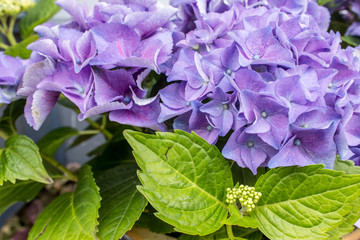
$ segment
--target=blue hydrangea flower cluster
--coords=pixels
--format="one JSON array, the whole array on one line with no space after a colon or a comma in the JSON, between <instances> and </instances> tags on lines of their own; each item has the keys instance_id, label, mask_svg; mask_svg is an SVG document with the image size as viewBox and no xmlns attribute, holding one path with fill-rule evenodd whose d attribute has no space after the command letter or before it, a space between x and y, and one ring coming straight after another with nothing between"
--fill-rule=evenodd
<instances>
[{"instance_id":1,"label":"blue hydrangea flower cluster","mask_svg":"<svg viewBox=\"0 0 360 240\"><path fill-rule=\"evenodd\" d=\"M35 29L41 38L28 46L33 53L18 91L18 95L27 96L25 115L28 123L36 129L40 127L61 93L80 108L79 120L109 111L110 120L125 124L166 131L165 121L173 119L173 128L196 132L213 145L220 137L230 136L222 152L226 158L234 160L242 167L246 167L256 173L259 166L276 167L294 165L325 164L327 168L332 168L337 154L343 159L352 159L358 163L360 154L360 49L354 48L340 49L341 37L339 33L327 32L330 20L330 11L311 0L172 0L170 6L165 6L153 0L100 0L92 10L71 0L57 0L58 4L73 16L73 22L60 25L42 25ZM168 83L155 97L147 98L147 91L142 88L142 83L150 71L166 74Z\"/></svg>"}]
</instances>

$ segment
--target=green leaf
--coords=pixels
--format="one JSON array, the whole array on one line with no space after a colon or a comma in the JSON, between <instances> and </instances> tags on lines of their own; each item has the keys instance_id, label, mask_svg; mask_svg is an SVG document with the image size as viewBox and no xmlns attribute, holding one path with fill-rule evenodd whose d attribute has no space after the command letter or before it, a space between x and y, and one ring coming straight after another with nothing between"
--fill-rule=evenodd
<instances>
[{"instance_id":1,"label":"green leaf","mask_svg":"<svg viewBox=\"0 0 360 240\"><path fill-rule=\"evenodd\" d=\"M54 155L60 146L68 139L72 137L77 135L79 133L76 129L68 127L62 127L51 131L38 141L38 145L42 153L44 153L49 156L54 156Z\"/></svg>"},{"instance_id":2,"label":"green leaf","mask_svg":"<svg viewBox=\"0 0 360 240\"><path fill-rule=\"evenodd\" d=\"M345 35L347 36L343 36L341 37L342 41L346 43L350 46L356 47L360 45L360 38L355 36Z\"/></svg>"},{"instance_id":3,"label":"green leaf","mask_svg":"<svg viewBox=\"0 0 360 240\"><path fill-rule=\"evenodd\" d=\"M254 217L248 216L242 216L241 212L239 211L238 207L232 204L228 208L231 215L228 219L223 220L222 223L228 225L235 225L247 228L257 228L259 223L258 222Z\"/></svg>"},{"instance_id":4,"label":"green leaf","mask_svg":"<svg viewBox=\"0 0 360 240\"><path fill-rule=\"evenodd\" d=\"M360 196L355 202L352 209L349 214L345 216L346 220L344 223L328 232L329 235L334 239L339 239L354 230L354 224L360 217L359 213L360 211L360 200ZM356 166L354 166L354 162L350 160L344 161L340 160L339 156L338 155L334 166L334 170L339 171L345 172L347 174L360 174L360 167Z\"/></svg>"},{"instance_id":5,"label":"green leaf","mask_svg":"<svg viewBox=\"0 0 360 240\"><path fill-rule=\"evenodd\" d=\"M226 188L233 186L231 171L227 162L216 147L209 144L203 139L195 134L191 134L178 130L174 133L158 132L157 135L149 135L133 131L125 130L124 135L134 150L134 155L142 171L139 171L138 175L143 186L138 187L139 191L143 194L158 212L156 216L162 220L176 227L175 231L196 235L194 234L204 235L212 233L221 228L221 221L225 219L227 215L227 206L224 202L226 198Z\"/></svg>"},{"instance_id":6,"label":"green leaf","mask_svg":"<svg viewBox=\"0 0 360 240\"><path fill-rule=\"evenodd\" d=\"M161 234L165 234L174 232L174 227L168 224L156 217L155 217L154 213L157 211L150 205L147 205L147 206L141 215L139 219L139 220L136 221L134 226L138 228L146 228L150 230L151 232Z\"/></svg>"},{"instance_id":7,"label":"green leaf","mask_svg":"<svg viewBox=\"0 0 360 240\"><path fill-rule=\"evenodd\" d=\"M19 201L23 202L27 202L30 201L36 197L36 196L40 191L43 187L44 185L41 183L30 181L18 181L14 184L13 184L9 182L4 183L0 188L0 215L9 207L15 203Z\"/></svg>"},{"instance_id":8,"label":"green leaf","mask_svg":"<svg viewBox=\"0 0 360 240\"><path fill-rule=\"evenodd\" d=\"M131 229L135 222L140 216L147 204L147 200L143 197L141 193L137 191L136 186L139 182L136 175L137 168L137 164L127 164L125 165L120 165L107 171L103 172L100 176L96 177L96 181L100 189L100 194L102 198L101 207L99 211L100 218L99 219L99 227L98 238L104 240L119 240L127 231Z\"/></svg>"},{"instance_id":9,"label":"green leaf","mask_svg":"<svg viewBox=\"0 0 360 240\"><path fill-rule=\"evenodd\" d=\"M263 235L259 230L250 228L244 228L236 226L233 226L233 232L234 236L241 239L254 240L261 240L263 239ZM228 239L227 231L226 230L225 226L218 231L212 234L200 237L201 236L195 236L183 234L177 239L181 240L221 240Z\"/></svg>"},{"instance_id":10,"label":"green leaf","mask_svg":"<svg viewBox=\"0 0 360 240\"><path fill-rule=\"evenodd\" d=\"M33 32L34 27L43 23L47 21L48 20L60 10L59 6L55 5L55 0L39 0L33 8L28 11L26 15L22 18L21 19L19 24L21 37L24 39L28 38L34 31Z\"/></svg>"},{"instance_id":11,"label":"green leaf","mask_svg":"<svg viewBox=\"0 0 360 240\"><path fill-rule=\"evenodd\" d=\"M271 170L260 178L255 186L256 190L263 194L251 215L258 219L259 228L265 235L271 239L328 239L327 232L342 224L346 220L346 216L350 214L360 194L360 175L345 175L341 172L326 169L322 169L324 165L312 165L304 167L283 167Z\"/></svg>"},{"instance_id":12,"label":"green leaf","mask_svg":"<svg viewBox=\"0 0 360 240\"><path fill-rule=\"evenodd\" d=\"M31 43L35 41L39 38L38 35L34 34L32 35L30 35L30 36L19 43L6 49L4 53L11 56L15 57L19 57L23 59L29 59L32 51L26 48Z\"/></svg>"},{"instance_id":13,"label":"green leaf","mask_svg":"<svg viewBox=\"0 0 360 240\"><path fill-rule=\"evenodd\" d=\"M1 136L6 139L7 137L18 134L17 133L16 126L15 124L17 119L24 113L24 109L26 101L27 100L21 99L16 101L15 101L10 104L6 107L0 120L0 136Z\"/></svg>"},{"instance_id":14,"label":"green leaf","mask_svg":"<svg viewBox=\"0 0 360 240\"><path fill-rule=\"evenodd\" d=\"M16 179L23 180L31 180L48 184L53 182L46 171L42 163L38 147L31 139L23 135L15 135L7 139L5 143L5 148L2 150L0 158L0 185L7 180L14 183Z\"/></svg>"},{"instance_id":15,"label":"green leaf","mask_svg":"<svg viewBox=\"0 0 360 240\"><path fill-rule=\"evenodd\" d=\"M347 174L360 174L360 167L354 165L354 161L348 160L344 161L339 159L339 157L337 157L337 158L334 165L334 170L339 171L341 171Z\"/></svg>"},{"instance_id":16,"label":"green leaf","mask_svg":"<svg viewBox=\"0 0 360 240\"><path fill-rule=\"evenodd\" d=\"M48 205L41 214L37 217L36 221L29 234L28 240L40 240L47 239L51 240L56 239L67 239L86 240L95 239L95 235L97 223L98 213L101 198L99 192L99 188L96 186L95 181L92 175L91 168L86 164L80 171L78 184L75 192L66 193L61 195Z\"/></svg>"},{"instance_id":17,"label":"green leaf","mask_svg":"<svg viewBox=\"0 0 360 240\"><path fill-rule=\"evenodd\" d=\"M335 1L333 0L318 0L318 4L320 5L324 5L330 2Z\"/></svg>"}]
</instances>

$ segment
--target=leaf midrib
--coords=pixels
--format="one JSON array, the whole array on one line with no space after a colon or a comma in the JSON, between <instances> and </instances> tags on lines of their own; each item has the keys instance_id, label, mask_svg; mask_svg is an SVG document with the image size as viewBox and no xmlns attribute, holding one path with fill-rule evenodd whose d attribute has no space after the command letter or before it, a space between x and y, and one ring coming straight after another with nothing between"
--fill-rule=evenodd
<instances>
[{"instance_id":1,"label":"leaf midrib","mask_svg":"<svg viewBox=\"0 0 360 240\"><path fill-rule=\"evenodd\" d=\"M354 184L356 183L349 185L345 186L347 187L340 188L329 190L323 191L325 192L318 193L311 195L310 195L295 199L291 199L279 202L268 204L260 206L256 206L255 211L258 208L266 207L274 205L277 205L281 203L294 202L298 202L300 200L305 199L307 198L316 196L321 195L324 193L330 193L328 192L338 191L340 189L344 189L352 187L358 185L360 185L360 183Z\"/></svg>"},{"instance_id":2,"label":"leaf midrib","mask_svg":"<svg viewBox=\"0 0 360 240\"><path fill-rule=\"evenodd\" d=\"M158 154L151 149L146 146L146 145L139 141L138 142L140 143L146 148L149 150L160 159L161 159L161 161L165 163L178 174L183 178L190 183L196 188L202 192L209 196L217 202L224 208L227 210L227 205L220 201L219 199L207 192L195 183L191 181L191 180L181 173L167 162L162 159ZM180 144L173 141L170 142L173 142L175 144ZM192 160L191 158L192 162L194 162L193 159Z\"/></svg>"}]
</instances>

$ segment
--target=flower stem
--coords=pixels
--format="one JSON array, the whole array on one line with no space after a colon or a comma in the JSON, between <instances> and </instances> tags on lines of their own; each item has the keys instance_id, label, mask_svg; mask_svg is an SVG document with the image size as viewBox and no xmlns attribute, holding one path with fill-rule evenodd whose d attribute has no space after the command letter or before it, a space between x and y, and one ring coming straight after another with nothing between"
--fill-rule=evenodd
<instances>
[{"instance_id":1,"label":"flower stem","mask_svg":"<svg viewBox=\"0 0 360 240\"><path fill-rule=\"evenodd\" d=\"M81 131L77 134L82 135L95 135L101 132L98 130L83 130L85 131Z\"/></svg>"},{"instance_id":2,"label":"flower stem","mask_svg":"<svg viewBox=\"0 0 360 240\"><path fill-rule=\"evenodd\" d=\"M102 133L104 134L104 135L107 140L110 140L113 136L110 132L105 129L101 128L103 127L97 123L89 118L86 118L86 121L93 127L98 130Z\"/></svg>"},{"instance_id":3,"label":"flower stem","mask_svg":"<svg viewBox=\"0 0 360 240\"><path fill-rule=\"evenodd\" d=\"M232 225L226 225L226 228L228 236L230 240L235 240L235 239L232 229Z\"/></svg>"},{"instance_id":4,"label":"flower stem","mask_svg":"<svg viewBox=\"0 0 360 240\"><path fill-rule=\"evenodd\" d=\"M44 160L59 170L65 173L69 178L69 180L77 181L78 179L76 175L72 173L72 172L62 165L57 161L53 158L48 156L43 153L41 153L41 156L43 160Z\"/></svg>"},{"instance_id":5,"label":"flower stem","mask_svg":"<svg viewBox=\"0 0 360 240\"><path fill-rule=\"evenodd\" d=\"M0 42L0 48L1 48L5 50L9 47L10 47L10 46L4 43Z\"/></svg>"},{"instance_id":6,"label":"flower stem","mask_svg":"<svg viewBox=\"0 0 360 240\"><path fill-rule=\"evenodd\" d=\"M17 44L17 42L13 34L13 32L17 16L11 16L10 18L9 27L8 27L6 36L8 39L10 44L13 46Z\"/></svg>"}]
</instances>

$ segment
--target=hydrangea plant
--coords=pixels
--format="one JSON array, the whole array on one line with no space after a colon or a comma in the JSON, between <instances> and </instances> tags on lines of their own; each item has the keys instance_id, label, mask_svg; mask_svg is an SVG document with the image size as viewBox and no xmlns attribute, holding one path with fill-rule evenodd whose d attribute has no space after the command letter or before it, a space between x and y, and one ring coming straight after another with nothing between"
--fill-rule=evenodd
<instances>
[{"instance_id":1,"label":"hydrangea plant","mask_svg":"<svg viewBox=\"0 0 360 240\"><path fill-rule=\"evenodd\" d=\"M93 7L71 0L42 0L29 10L32 4L26 1L0 1L0 31L3 35L0 58L0 103L8 104L0 121L0 135L6 142L0 153L0 213L17 201L32 201L45 184L51 184L59 178L77 182L76 190L61 195L51 202L38 217L27 239L118 239L134 227L146 227L153 231L181 239L319 239L339 239L354 229L353 225L360 217L360 115L360 50L357 44L360 7L357 1L273 0L172 0L168 6L154 0L100 0ZM80 120L90 123L85 131L64 127L53 130L35 144L29 137L17 134L15 121L23 112L29 126L39 130L57 102L74 110ZM55 152L68 138L74 138L72 148L98 134L102 134L107 142L90 153L95 157L74 174L54 159ZM72 20L58 25L46 21L61 7L72 16ZM18 17L19 33L12 34Z\"/></svg>"}]
</instances>

